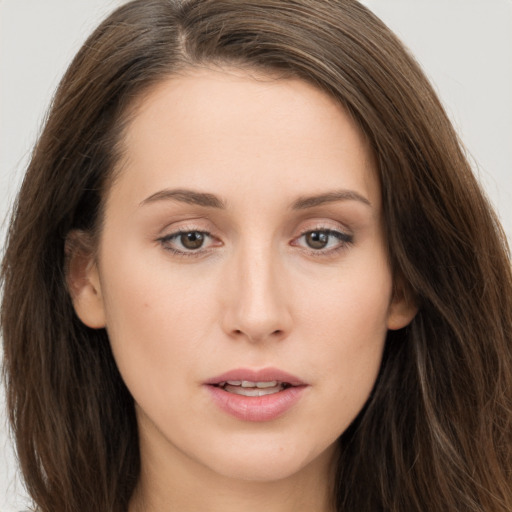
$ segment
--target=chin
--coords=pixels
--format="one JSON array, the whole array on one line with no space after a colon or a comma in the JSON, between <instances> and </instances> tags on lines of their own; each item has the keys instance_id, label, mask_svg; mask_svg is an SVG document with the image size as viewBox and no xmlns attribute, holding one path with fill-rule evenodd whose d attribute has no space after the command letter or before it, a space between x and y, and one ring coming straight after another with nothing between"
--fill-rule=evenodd
<instances>
[{"instance_id":1,"label":"chin","mask_svg":"<svg viewBox=\"0 0 512 512\"><path fill-rule=\"evenodd\" d=\"M267 446L255 443L250 448L230 450L221 454L213 455L210 460L214 461L209 466L214 472L231 479L265 483L286 479L304 471L312 470L317 471L325 465L329 465L335 451L334 444L323 450L317 449L309 451L305 444L297 443L287 445Z\"/></svg>"},{"instance_id":2,"label":"chin","mask_svg":"<svg viewBox=\"0 0 512 512\"><path fill-rule=\"evenodd\" d=\"M286 461L280 460L277 464L267 461L263 462L257 461L234 461L222 466L218 468L212 468L217 472L226 478L251 482L267 483L286 479L300 472L308 464L301 464L294 461Z\"/></svg>"}]
</instances>

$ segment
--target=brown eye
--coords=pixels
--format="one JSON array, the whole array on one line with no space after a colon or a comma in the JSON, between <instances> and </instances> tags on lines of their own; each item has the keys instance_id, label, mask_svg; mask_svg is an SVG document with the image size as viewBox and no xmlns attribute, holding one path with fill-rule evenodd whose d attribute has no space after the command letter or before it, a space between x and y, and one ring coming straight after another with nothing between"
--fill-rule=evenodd
<instances>
[{"instance_id":1,"label":"brown eye","mask_svg":"<svg viewBox=\"0 0 512 512\"><path fill-rule=\"evenodd\" d=\"M329 233L324 231L312 231L305 234L305 240L308 246L313 249L322 249L326 247L329 241Z\"/></svg>"},{"instance_id":2,"label":"brown eye","mask_svg":"<svg viewBox=\"0 0 512 512\"><path fill-rule=\"evenodd\" d=\"M210 233L206 231L192 230L180 230L178 231L167 235L157 239L157 242L167 251L180 256L198 256L206 254L210 249L222 245L219 240L214 239Z\"/></svg>"},{"instance_id":3,"label":"brown eye","mask_svg":"<svg viewBox=\"0 0 512 512\"><path fill-rule=\"evenodd\" d=\"M299 237L293 241L292 245L309 249L311 254L322 255L332 254L337 251L345 248L353 243L353 236L344 232L327 228L323 229L318 229L305 232Z\"/></svg>"},{"instance_id":4,"label":"brown eye","mask_svg":"<svg viewBox=\"0 0 512 512\"><path fill-rule=\"evenodd\" d=\"M191 231L193 232L188 232L180 234L180 241L183 247L187 249L192 250L199 249L203 245L205 238L204 233L197 231Z\"/></svg>"}]
</instances>

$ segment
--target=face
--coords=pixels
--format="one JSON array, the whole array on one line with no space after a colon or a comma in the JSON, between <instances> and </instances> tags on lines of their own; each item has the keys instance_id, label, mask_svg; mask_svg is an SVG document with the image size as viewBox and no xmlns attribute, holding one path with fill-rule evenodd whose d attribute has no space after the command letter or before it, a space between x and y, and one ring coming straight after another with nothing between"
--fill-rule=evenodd
<instances>
[{"instance_id":1,"label":"face","mask_svg":"<svg viewBox=\"0 0 512 512\"><path fill-rule=\"evenodd\" d=\"M220 475L258 481L286 478L330 457L336 440L364 406L378 373L387 330L405 326L415 312L392 295L392 280L383 237L379 183L365 140L346 112L324 93L299 80L256 77L227 69L194 71L159 84L140 103L125 136L125 154L118 177L108 195L97 255L74 283L74 305L82 321L93 328L106 326L118 367L135 400L143 460L168 461ZM80 263L74 263L71 279L80 272Z\"/></svg>"}]
</instances>

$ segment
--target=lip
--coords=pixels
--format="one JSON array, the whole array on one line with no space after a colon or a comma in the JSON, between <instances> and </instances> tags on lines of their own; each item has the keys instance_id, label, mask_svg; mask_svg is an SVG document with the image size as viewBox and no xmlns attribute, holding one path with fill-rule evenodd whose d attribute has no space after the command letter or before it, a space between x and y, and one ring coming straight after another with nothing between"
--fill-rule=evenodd
<instances>
[{"instance_id":1,"label":"lip","mask_svg":"<svg viewBox=\"0 0 512 512\"><path fill-rule=\"evenodd\" d=\"M243 368L231 370L205 381L205 384L210 385L217 385L222 382L230 380L244 380L254 382L269 381L273 381L273 380L287 383L293 386L304 386L308 384L295 376L279 369L268 367L260 370L248 369L243 369Z\"/></svg>"},{"instance_id":2,"label":"lip","mask_svg":"<svg viewBox=\"0 0 512 512\"><path fill-rule=\"evenodd\" d=\"M242 421L255 422L271 421L283 415L299 402L309 384L291 374L275 368L267 368L259 370L241 368L229 371L205 381L204 385L208 391L213 402L224 412ZM255 382L268 381L278 381L292 386L276 393L257 397L252 397L235 394L224 390L218 384L230 380L243 380Z\"/></svg>"}]
</instances>

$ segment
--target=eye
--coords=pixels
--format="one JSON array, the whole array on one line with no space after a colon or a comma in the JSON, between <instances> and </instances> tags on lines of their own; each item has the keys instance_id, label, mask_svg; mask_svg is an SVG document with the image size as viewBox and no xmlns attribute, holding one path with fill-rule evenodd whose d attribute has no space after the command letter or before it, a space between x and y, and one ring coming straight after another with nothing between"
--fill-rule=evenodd
<instances>
[{"instance_id":1,"label":"eye","mask_svg":"<svg viewBox=\"0 0 512 512\"><path fill-rule=\"evenodd\" d=\"M182 233L179 236L179 241L185 249L194 250L201 248L204 243L205 239L205 233L197 231Z\"/></svg>"},{"instance_id":2,"label":"eye","mask_svg":"<svg viewBox=\"0 0 512 512\"><path fill-rule=\"evenodd\" d=\"M313 249L324 249L328 245L329 241L330 234L326 232L317 231L313 231L307 233L303 235L308 246Z\"/></svg>"},{"instance_id":3,"label":"eye","mask_svg":"<svg viewBox=\"0 0 512 512\"><path fill-rule=\"evenodd\" d=\"M311 252L324 254L341 249L352 243L353 239L352 235L339 231L331 229L318 229L306 231L294 241L292 245L302 246L313 251Z\"/></svg>"},{"instance_id":4,"label":"eye","mask_svg":"<svg viewBox=\"0 0 512 512\"><path fill-rule=\"evenodd\" d=\"M158 239L164 248L174 253L186 255L192 253L197 253L202 252L201 249L205 250L204 246L212 243L212 238L209 232L194 230L180 231L167 235Z\"/></svg>"}]
</instances>

